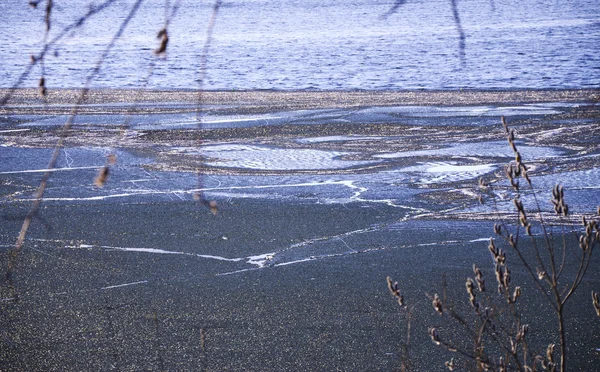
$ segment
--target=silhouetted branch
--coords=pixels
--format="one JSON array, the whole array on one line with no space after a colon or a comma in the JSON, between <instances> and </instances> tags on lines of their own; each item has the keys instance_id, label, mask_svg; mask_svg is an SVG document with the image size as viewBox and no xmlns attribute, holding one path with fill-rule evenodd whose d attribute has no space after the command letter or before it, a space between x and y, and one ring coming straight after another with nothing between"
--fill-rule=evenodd
<instances>
[{"instance_id":1,"label":"silhouetted branch","mask_svg":"<svg viewBox=\"0 0 600 372\"><path fill-rule=\"evenodd\" d=\"M390 10L380 17L382 19L386 19L390 16L396 13L400 7L406 3L406 0L396 0L396 1Z\"/></svg>"},{"instance_id":2,"label":"silhouetted branch","mask_svg":"<svg viewBox=\"0 0 600 372\"><path fill-rule=\"evenodd\" d=\"M459 36L459 52L461 63L463 66L466 64L465 55L465 40L466 38L461 22L457 6L457 0L450 0L451 2L453 15L455 23Z\"/></svg>"}]
</instances>

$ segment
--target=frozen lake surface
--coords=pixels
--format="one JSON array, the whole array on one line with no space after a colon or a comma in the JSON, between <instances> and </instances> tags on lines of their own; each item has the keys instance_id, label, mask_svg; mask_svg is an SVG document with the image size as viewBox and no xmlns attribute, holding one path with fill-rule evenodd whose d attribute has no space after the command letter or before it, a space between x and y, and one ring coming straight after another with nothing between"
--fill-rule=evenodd
<instances>
[{"instance_id":1,"label":"frozen lake surface","mask_svg":"<svg viewBox=\"0 0 600 372\"><path fill-rule=\"evenodd\" d=\"M46 106L32 91L17 91L0 118L0 267L7 268L9 255L60 136L67 135L39 209L34 217L14 272L14 286L0 285L0 323L2 327L0 370L226 370L250 371L315 370L394 370L400 368L399 339L407 333L384 281L387 274L400 281L407 300L419 307L414 323L414 345L431 345L426 329L440 321L423 293L440 290L443 275L454 298L465 298L464 281L477 263L493 282L494 268L486 245L496 221L515 227L514 191L505 179L505 166L516 158L506 139L499 115L516 131L518 149L527 165L542 210L551 212L550 191L556 183L564 184L566 201L574 214L564 227L578 229L581 213L593 219L600 201L600 159L598 111L595 91L549 91L523 92L282 92L206 93L202 116L192 95L182 92L147 92L142 104L129 99L139 92L90 92L91 102L78 106L79 113L68 131L62 129L68 119L70 91L52 93ZM574 369L593 370L600 333L588 296L598 282L598 271L590 269L576 302L590 305L589 311L571 311ZM527 342L543 350L553 339L548 330L548 306L541 306L534 296L523 296L523 317L535 332ZM429 353L414 352L412 362L416 370L446 370L447 352ZM527 294L532 288L512 252L507 249L513 280ZM101 187L93 183L110 155L117 157ZM528 210L536 207L530 189L520 197ZM546 222L558 222L553 213L543 213ZM532 232L538 238L542 228L534 222ZM478 178L494 184L482 190ZM217 202L217 213L203 205ZM598 267L597 254L589 266ZM572 246L579 250L575 233ZM524 252L533 248L524 241Z\"/></svg>"}]
</instances>

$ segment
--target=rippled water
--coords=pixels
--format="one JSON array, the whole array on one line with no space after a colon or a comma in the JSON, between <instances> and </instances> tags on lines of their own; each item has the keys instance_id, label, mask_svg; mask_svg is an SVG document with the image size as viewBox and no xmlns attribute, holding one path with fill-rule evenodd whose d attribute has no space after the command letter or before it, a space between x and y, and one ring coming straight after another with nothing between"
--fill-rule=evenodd
<instances>
[{"instance_id":1,"label":"rippled water","mask_svg":"<svg viewBox=\"0 0 600 372\"><path fill-rule=\"evenodd\" d=\"M486 89L600 87L600 5L597 0L552 1L548 0L503 1L497 0L464 0L456 2L456 17L450 0L405 1L394 13L388 14L395 1L351 0L300 0L287 1L246 0L223 2L219 10L208 58L204 89L450 89L465 88ZM203 46L212 9L211 2L182 1L181 6L170 22L167 59L155 57L152 52L159 44L155 36L165 23L165 5L176 1L146 0L108 56L98 76L91 84L96 87L197 88ZM102 52L128 12L133 1L118 1L52 46L45 64L48 87L80 87L90 73ZM30 55L39 53L43 45L44 25L44 6L31 10L25 1L2 1L0 5L2 16L0 52L0 87L13 86L28 64ZM88 10L88 5L56 1L52 16L51 40ZM42 72L37 64L23 86L35 86ZM150 66L156 62L155 68L149 73Z\"/></svg>"}]
</instances>

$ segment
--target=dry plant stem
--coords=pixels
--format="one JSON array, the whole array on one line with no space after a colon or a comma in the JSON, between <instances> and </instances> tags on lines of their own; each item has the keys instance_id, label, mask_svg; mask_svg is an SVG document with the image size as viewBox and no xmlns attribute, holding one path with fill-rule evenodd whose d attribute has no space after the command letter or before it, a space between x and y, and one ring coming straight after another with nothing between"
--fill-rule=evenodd
<instances>
[{"instance_id":1,"label":"dry plant stem","mask_svg":"<svg viewBox=\"0 0 600 372\"><path fill-rule=\"evenodd\" d=\"M522 370L521 364L515 351L514 354L507 343L500 340L498 336L487 325L492 319L497 321L494 323L503 333L503 338L505 339L514 337L514 334L504 326L503 322L497 317L496 312L492 312L490 316L486 316L480 312L476 312L481 322L477 336L478 337L477 344L481 346L482 338L484 332L508 355L514 359L515 363L519 366L518 370ZM513 311L511 313L515 319L519 319L514 308L514 302L509 305ZM501 314L505 311L501 309L499 312Z\"/></svg>"},{"instance_id":2,"label":"dry plant stem","mask_svg":"<svg viewBox=\"0 0 600 372\"><path fill-rule=\"evenodd\" d=\"M29 212L24 221L18 236L15 246L10 252L5 279L9 286L13 296L16 296L15 289L12 280L12 273L16 264L17 257L23 246L27 232L32 220L39 210L48 181L52 174L64 143L67 137L67 132L70 129L77 114L79 106L83 103L89 91L89 86L93 78L98 74L105 59L116 42L120 38L126 27L137 11L143 0L138 0L133 6L117 32L108 45L99 59L92 72L87 78L85 86L82 90L77 102L67 120L62 128L60 137L55 147L48 166L48 170L44 175L36 192L34 200Z\"/></svg>"},{"instance_id":3,"label":"dry plant stem","mask_svg":"<svg viewBox=\"0 0 600 372\"><path fill-rule=\"evenodd\" d=\"M206 69L208 53L212 40L212 36L218 13L221 4L221 0L216 0L213 6L211 17L208 25L206 38L200 57L199 83L198 100L196 111L196 117L198 128L201 132L203 128L202 113L203 91L203 86L206 74ZM216 209L216 203L213 201L209 201L204 197L203 188L203 169L198 169L198 191L195 196L201 203L210 207L212 212L215 213ZM198 147L201 148L202 144L201 139Z\"/></svg>"},{"instance_id":4,"label":"dry plant stem","mask_svg":"<svg viewBox=\"0 0 600 372\"><path fill-rule=\"evenodd\" d=\"M540 292L544 294L556 312L558 324L560 355L560 370L564 372L567 367L567 362L564 307L583 279L589 266L594 247L597 242L593 233L594 228L598 229L595 223L588 223L583 217L583 223L586 230L585 238L581 237L580 243L582 250L581 256L574 253L579 262L575 277L570 284L561 293L559 280L566 265L567 235L563 226L562 252L559 266L557 266L553 235L547 229L536 193L526 175L529 184L536 206L538 218L540 222L548 256L550 273L546 268L540 254L540 250L534 236L530 237L537 259L542 271L537 278L518 247L518 236L519 228L517 228L517 242L511 245L537 285ZM557 214L567 216L569 207L564 203L563 188L557 185L553 191L553 202ZM502 119L506 130L509 134L508 141L515 152L519 170L521 169L520 158L514 143L514 132L509 130L503 117ZM552 296L548 295L547 290L540 284L543 278L548 285ZM524 215L524 210L521 203L515 202L520 214ZM518 177L520 174L509 173L511 184L515 185L511 177ZM516 200L520 200L520 190L515 186L517 194ZM523 164L523 169L527 169ZM515 169L511 166L511 171Z\"/></svg>"},{"instance_id":5,"label":"dry plant stem","mask_svg":"<svg viewBox=\"0 0 600 372\"><path fill-rule=\"evenodd\" d=\"M104 10L117 1L118 0L109 0L95 7L91 7L86 14L71 24L62 29L58 35L48 42L45 42L41 51L38 55L32 56L31 61L17 80L17 81L0 100L0 106L6 105L16 90L25 80L29 75L35 65L39 62L43 61L46 55L52 47L69 34L71 31L84 25L87 20L94 15Z\"/></svg>"},{"instance_id":6,"label":"dry plant stem","mask_svg":"<svg viewBox=\"0 0 600 372\"><path fill-rule=\"evenodd\" d=\"M403 357L401 364L401 371L406 372L410 371L410 349L411 333L411 329L412 313L414 309L413 307L406 307L406 315L407 331L406 342L404 346L402 351Z\"/></svg>"}]
</instances>

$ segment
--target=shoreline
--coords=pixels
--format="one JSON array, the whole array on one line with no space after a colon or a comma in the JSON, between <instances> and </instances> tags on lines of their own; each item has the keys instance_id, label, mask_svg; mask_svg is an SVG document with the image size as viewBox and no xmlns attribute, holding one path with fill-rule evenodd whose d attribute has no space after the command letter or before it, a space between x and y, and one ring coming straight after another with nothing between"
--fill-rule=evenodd
<instances>
[{"instance_id":1,"label":"shoreline","mask_svg":"<svg viewBox=\"0 0 600 372\"><path fill-rule=\"evenodd\" d=\"M192 111L197 109L200 100L203 111L208 106L225 106L242 110L265 111L303 109L348 108L375 106L465 106L493 104L528 104L558 102L570 103L575 102L586 102L595 103L600 100L600 89L528 90L501 90L419 91L375 91L371 90L359 91L274 91L270 90L234 91L200 91L100 89L91 89L80 106L93 105L119 105L121 109L133 106L151 104L162 106L177 103L183 105L169 110ZM48 106L59 105L63 111L76 107L82 90L74 89L50 89L45 99L39 95L37 88L22 88L18 89L2 88L0 92L2 99L10 95L4 107L0 106L0 114L13 114L28 110L37 109L54 111L58 108ZM135 109L148 112L149 107ZM166 107L154 107L158 112Z\"/></svg>"}]
</instances>

